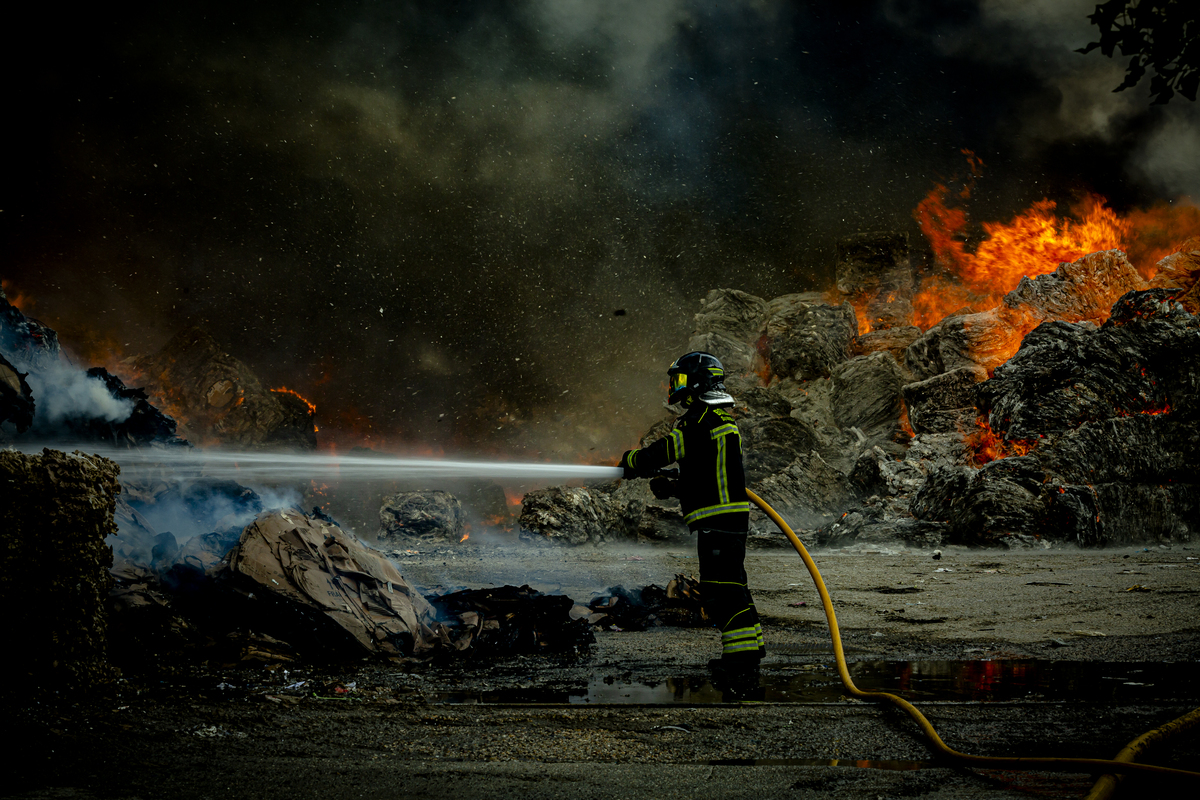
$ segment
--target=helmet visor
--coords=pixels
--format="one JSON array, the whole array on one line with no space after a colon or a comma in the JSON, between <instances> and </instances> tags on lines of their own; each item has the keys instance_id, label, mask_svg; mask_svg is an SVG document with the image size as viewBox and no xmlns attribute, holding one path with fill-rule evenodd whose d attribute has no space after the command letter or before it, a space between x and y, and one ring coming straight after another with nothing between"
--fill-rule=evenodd
<instances>
[{"instance_id":1,"label":"helmet visor","mask_svg":"<svg viewBox=\"0 0 1200 800\"><path fill-rule=\"evenodd\" d=\"M669 395L673 395L687 387L688 380L688 376L682 373L678 373L670 376L670 384Z\"/></svg>"}]
</instances>

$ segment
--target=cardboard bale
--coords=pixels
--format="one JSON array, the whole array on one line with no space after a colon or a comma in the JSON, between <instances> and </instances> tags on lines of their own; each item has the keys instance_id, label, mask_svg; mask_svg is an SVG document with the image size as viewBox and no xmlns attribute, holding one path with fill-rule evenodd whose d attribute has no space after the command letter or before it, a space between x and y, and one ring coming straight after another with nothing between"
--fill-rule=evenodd
<instances>
[{"instance_id":1,"label":"cardboard bale","mask_svg":"<svg viewBox=\"0 0 1200 800\"><path fill-rule=\"evenodd\" d=\"M39 456L8 450L0 451L0 483L6 500L0 506L0 527L4 541L0 553L0 602L9 612L6 626L5 687L41 688L67 692L96 686L114 677L107 659L107 618L104 604L113 580L108 570L113 558L105 539L116 532L114 510L117 496L119 467L108 459L75 451L70 454L45 448Z\"/></svg>"},{"instance_id":2,"label":"cardboard bale","mask_svg":"<svg viewBox=\"0 0 1200 800\"><path fill-rule=\"evenodd\" d=\"M228 573L267 602L268 607L256 616L254 629L288 642L300 651L348 654L356 651L392 659L429 653L438 643L432 606L408 584L390 561L329 521L308 516L296 511L279 510L262 513L247 527L228 557Z\"/></svg>"}]
</instances>

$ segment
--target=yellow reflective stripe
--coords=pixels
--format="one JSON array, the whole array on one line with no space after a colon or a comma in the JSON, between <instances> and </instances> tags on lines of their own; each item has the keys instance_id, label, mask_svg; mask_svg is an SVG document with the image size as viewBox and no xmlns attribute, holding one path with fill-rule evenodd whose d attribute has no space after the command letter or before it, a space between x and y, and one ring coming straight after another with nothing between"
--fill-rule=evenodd
<instances>
[{"instance_id":1,"label":"yellow reflective stripe","mask_svg":"<svg viewBox=\"0 0 1200 800\"><path fill-rule=\"evenodd\" d=\"M747 627L738 629L722 632L722 640L726 642L745 638L752 639L758 638L754 627Z\"/></svg>"},{"instance_id":2,"label":"yellow reflective stripe","mask_svg":"<svg viewBox=\"0 0 1200 800\"><path fill-rule=\"evenodd\" d=\"M731 434L738 434L738 429L734 424L730 423L712 429L710 433L711 438L716 439Z\"/></svg>"},{"instance_id":3,"label":"yellow reflective stripe","mask_svg":"<svg viewBox=\"0 0 1200 800\"><path fill-rule=\"evenodd\" d=\"M685 522L689 524L695 521L717 515L726 513L749 512L749 502L735 502L701 508L689 513L685 518Z\"/></svg>"},{"instance_id":4,"label":"yellow reflective stripe","mask_svg":"<svg viewBox=\"0 0 1200 800\"><path fill-rule=\"evenodd\" d=\"M669 436L669 442L671 450L671 462L679 461L683 459L685 455L684 439L683 432L679 429L673 429Z\"/></svg>"},{"instance_id":5,"label":"yellow reflective stripe","mask_svg":"<svg viewBox=\"0 0 1200 800\"><path fill-rule=\"evenodd\" d=\"M725 443L725 436L716 438L717 446L716 474L719 504L729 504L730 498L728 485L727 462L727 457Z\"/></svg>"}]
</instances>

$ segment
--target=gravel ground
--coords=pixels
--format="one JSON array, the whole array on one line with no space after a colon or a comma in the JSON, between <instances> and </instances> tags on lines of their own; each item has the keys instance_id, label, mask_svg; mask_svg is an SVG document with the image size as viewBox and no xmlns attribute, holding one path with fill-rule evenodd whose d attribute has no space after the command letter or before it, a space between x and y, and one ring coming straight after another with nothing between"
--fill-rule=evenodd
<instances>
[{"instance_id":1,"label":"gravel ground","mask_svg":"<svg viewBox=\"0 0 1200 800\"><path fill-rule=\"evenodd\" d=\"M705 663L718 649L716 631L661 628L639 633L602 631L589 654L570 662L529 656L485 665L400 667L365 663L353 668L193 669L128 684L93 698L61 698L6 713L17 739L3 795L31 798L374 797L722 797L797 798L837 796L959 798L1080 797L1093 778L1067 773L961 770L934 760L914 724L899 711L824 693L792 703L726 704L706 684ZM937 561L931 553L872 548L814 553L833 600L854 669L891 662L978 661L993 664L1086 662L1081 669L1119 662L1163 662L1185 677L1200 663L1200 623L1195 619L1200 582L1200 546L1112 551L990 551L947 549ZM975 754L1111 757L1132 738L1199 705L1196 682L1179 681L1141 696L1034 699L982 702L917 701L949 746ZM477 544L402 556L401 572L428 591L512 584L565 593L582 602L610 586L664 585L675 573L695 573L695 554L683 549L557 550ZM829 675L828 632L813 585L792 551L751 551L747 566L772 653L764 664L763 683L784 683L804 674ZM440 704L450 694L477 699L517 692L542 701L605 686L693 687L690 703ZM1150 753L1149 761L1195 769L1200 763L1200 736L1193 731ZM1139 780L1133 795L1151 796L1174 789Z\"/></svg>"}]
</instances>

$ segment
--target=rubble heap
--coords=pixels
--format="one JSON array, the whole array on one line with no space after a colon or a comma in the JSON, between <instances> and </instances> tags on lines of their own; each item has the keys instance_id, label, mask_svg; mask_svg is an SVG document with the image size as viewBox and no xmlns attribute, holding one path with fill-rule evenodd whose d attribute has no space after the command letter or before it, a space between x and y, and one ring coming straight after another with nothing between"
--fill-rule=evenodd
<instances>
[{"instance_id":1,"label":"rubble heap","mask_svg":"<svg viewBox=\"0 0 1200 800\"><path fill-rule=\"evenodd\" d=\"M114 581L108 571L113 557L104 540L115 532L113 512L120 487L117 481L119 467L107 459L77 452L69 454L47 449L38 456L0 449L0 482L7 498L0 506L0 529L5 537L0 564L0 600L11 613L7 625L6 687L54 687L60 691L91 687L112 678L107 659L105 600Z\"/></svg>"},{"instance_id":2,"label":"rubble heap","mask_svg":"<svg viewBox=\"0 0 1200 800\"><path fill-rule=\"evenodd\" d=\"M1161 263L1152 285L1143 280L1121 251L1097 252L1021 283L991 310L953 314L923 333L912 325L911 281L906 242L900 234L863 234L839 246L838 292L796 294L765 300L734 289L714 290L703 300L687 350L706 350L723 361L742 435L748 486L786 516L810 544L888 541L931 547L942 543L1017 546L1056 540L1086 545L1189 540L1199 524L1196 406L1200 397L1196 300L1200 276L1200 244L1192 242ZM651 504L626 482L597 489L552 488L528 495L521 523L534 538L571 544L635 538ZM782 541L759 511L753 508L750 541ZM643 444L670 429L668 418L652 428ZM658 508L655 523L675 512Z\"/></svg>"},{"instance_id":3,"label":"rubble heap","mask_svg":"<svg viewBox=\"0 0 1200 800\"><path fill-rule=\"evenodd\" d=\"M1200 320L1176 302L1182 289L1151 289L1122 296L1105 325L1053 322L1041 325L1026 337L1015 357L997 369L992 379L978 385L977 404L1000 441L1017 445L1028 454L991 461L978 471L964 466L943 467L932 474L913 502L913 512L918 518L946 522L951 539L991 544L1008 537L1049 535L1081 545L1125 544L1157 539L1187 541L1200 517L1200 398Z\"/></svg>"},{"instance_id":4,"label":"rubble heap","mask_svg":"<svg viewBox=\"0 0 1200 800\"><path fill-rule=\"evenodd\" d=\"M460 591L430 598L437 611L437 618L442 627L443 638L455 648L444 652L465 651L469 656L482 658L537 654L576 655L595 642L595 637L587 621L572 618L573 601L565 595L546 595L527 586L517 587L507 585L501 587Z\"/></svg>"}]
</instances>

